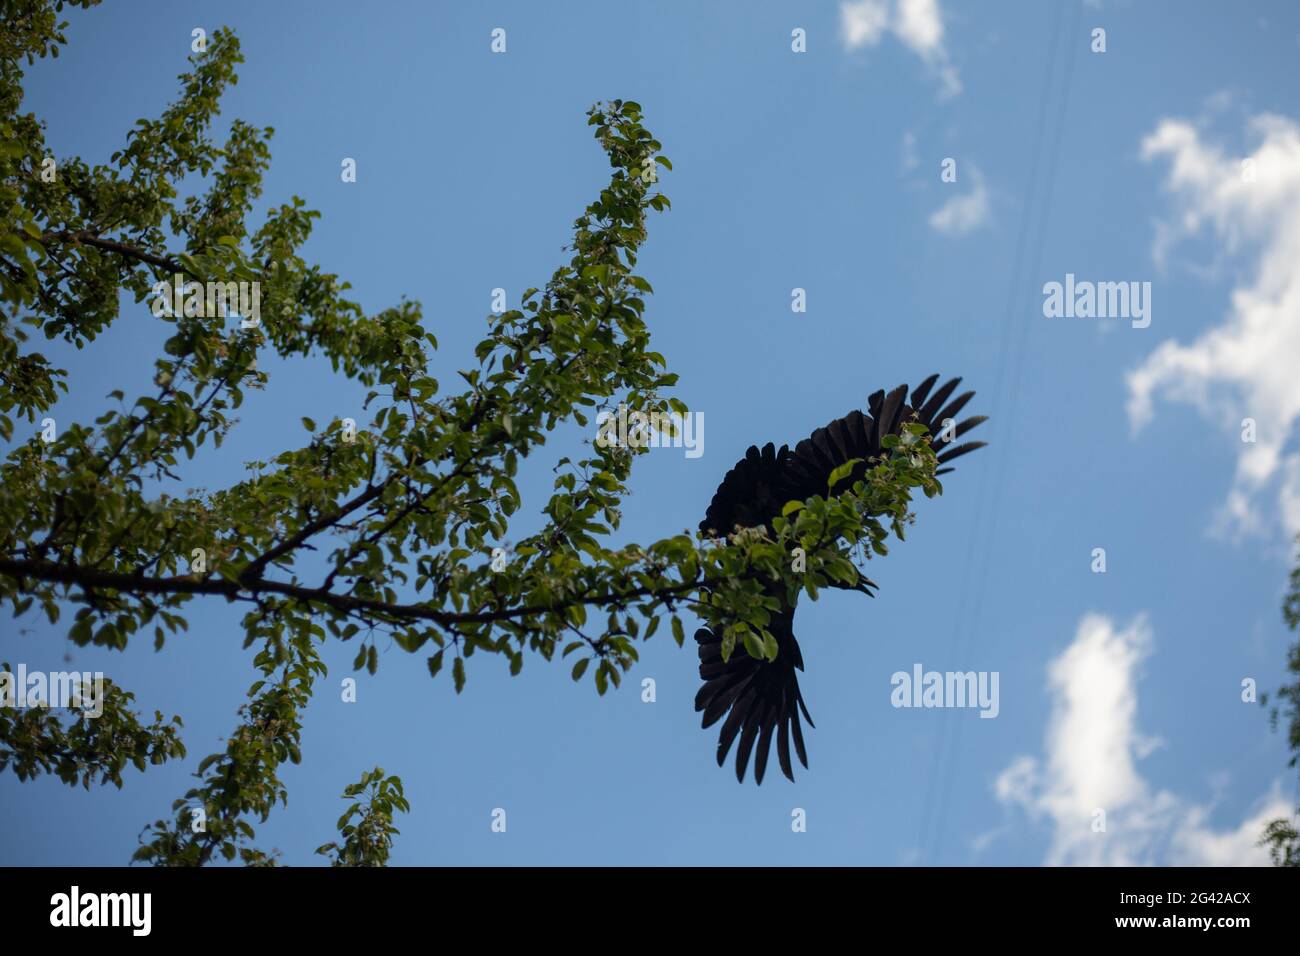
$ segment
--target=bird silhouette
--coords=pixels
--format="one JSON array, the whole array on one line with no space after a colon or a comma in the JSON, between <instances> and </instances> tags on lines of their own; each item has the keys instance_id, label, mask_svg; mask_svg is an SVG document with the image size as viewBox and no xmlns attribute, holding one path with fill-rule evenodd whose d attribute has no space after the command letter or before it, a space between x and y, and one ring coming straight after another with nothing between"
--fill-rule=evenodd
<instances>
[{"instance_id":1,"label":"bird silhouette","mask_svg":"<svg viewBox=\"0 0 1300 956\"><path fill-rule=\"evenodd\" d=\"M724 537L740 527L764 527L775 537L773 522L787 502L826 495L831 471L852 459L863 459L850 474L845 488L858 480L890 453L880 444L886 435L897 434L913 420L926 426L940 466L987 444L981 441L957 443L961 437L988 418L974 415L944 430L944 421L955 418L975 394L971 390L949 400L962 379L955 377L930 394L940 376L932 375L910 391L905 384L886 394L882 389L868 397L868 414L855 410L817 430L794 447L752 446L721 482L699 527L704 534ZM724 717L717 748L717 763L723 767L732 744L740 736L735 762L737 780L743 782L752 751L755 783L762 784L774 735L779 766L786 777L794 781L790 744L806 769L808 762L799 713L813 727L795 672L805 667L793 629L794 607L780 581L770 581L765 591L781 603L767 627L779 647L775 661L758 660L739 647L724 662L720 636L705 627L696 631L702 685L695 698L695 711L703 711L702 726L706 729ZM856 584L831 584L872 595L875 583L860 574ZM939 467L936 476L951 471L952 467Z\"/></svg>"}]
</instances>

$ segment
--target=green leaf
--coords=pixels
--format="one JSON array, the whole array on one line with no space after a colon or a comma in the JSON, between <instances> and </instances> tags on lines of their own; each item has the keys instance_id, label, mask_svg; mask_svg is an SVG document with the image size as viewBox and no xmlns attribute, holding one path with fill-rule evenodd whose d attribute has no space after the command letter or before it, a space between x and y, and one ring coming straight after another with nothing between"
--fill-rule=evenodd
<instances>
[{"instance_id":1,"label":"green leaf","mask_svg":"<svg viewBox=\"0 0 1300 956\"><path fill-rule=\"evenodd\" d=\"M429 668L429 674L430 678L435 678L442 669L442 653L440 649L439 652L425 661Z\"/></svg>"},{"instance_id":2,"label":"green leaf","mask_svg":"<svg viewBox=\"0 0 1300 956\"><path fill-rule=\"evenodd\" d=\"M827 485L829 491L834 489L837 485L851 474L855 467L864 460L860 458L853 458L834 468L829 475Z\"/></svg>"}]
</instances>

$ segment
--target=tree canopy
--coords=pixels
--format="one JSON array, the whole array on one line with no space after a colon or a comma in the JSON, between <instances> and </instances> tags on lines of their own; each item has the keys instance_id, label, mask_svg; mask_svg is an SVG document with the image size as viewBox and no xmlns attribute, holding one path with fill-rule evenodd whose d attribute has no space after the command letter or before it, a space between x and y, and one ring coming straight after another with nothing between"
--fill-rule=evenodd
<instances>
[{"instance_id":1,"label":"tree canopy","mask_svg":"<svg viewBox=\"0 0 1300 956\"><path fill-rule=\"evenodd\" d=\"M679 533L646 544L617 541L622 502L641 444L587 441L581 459L560 458L535 530L511 535L523 504L516 471L561 426L595 431L594 416L620 404L665 422L688 407L669 392L678 380L652 346L645 312L652 285L635 271L650 215L670 208L657 172L671 169L636 102L618 99L591 107L587 124L611 165L609 179L573 224L569 259L511 310L496 315L451 389L428 373L437 338L412 300L369 314L348 296L349 284L299 253L319 217L296 195L256 216L274 130L235 119L218 139L217 111L243 57L233 31L216 30L181 75L179 94L158 117L139 120L104 164L49 153L42 118L22 111L23 64L59 53L64 6L88 7L98 0L41 0L6 15L0 39L0 300L0 437L9 447L0 472L0 596L17 616L42 614L74 643L120 650L143 638L162 652L204 601L236 604L258 674L227 747L198 763L196 786L146 832L136 858L158 865L199 865L218 857L257 866L277 861L253 846L253 824L288 798L276 768L302 758L301 717L323 665L322 641L353 642L355 669L375 672L380 637L421 658L430 675L464 689L473 656L498 657L516 674L528 659L561 660L600 694L617 685L664 619L679 646L690 614L721 635L723 653L775 659L773 588L815 596L828 582L855 583L860 563L906 530L913 492L939 493L934 454L925 440L892 443L889 455L859 481L838 474L824 493L788 507L772 528L738 528L723 536ZM51 772L70 784L116 783L124 769L185 757L179 718L142 719L130 692L112 684L103 717L0 707L0 763L25 779ZM178 472L221 446L247 393L269 383L258 358L325 358L334 374L365 387L367 421L301 419L303 438L227 487L192 491ZM93 422L65 422L55 409L68 374L33 345L86 349L123 313L123 297L170 328L151 383L125 383L109 392ZM320 848L337 865L383 863L391 846L393 814L408 810L400 781L375 767L344 794L356 802L340 822L342 842ZM252 317L189 295L159 310L158 298L177 283L254 285L261 312Z\"/></svg>"}]
</instances>

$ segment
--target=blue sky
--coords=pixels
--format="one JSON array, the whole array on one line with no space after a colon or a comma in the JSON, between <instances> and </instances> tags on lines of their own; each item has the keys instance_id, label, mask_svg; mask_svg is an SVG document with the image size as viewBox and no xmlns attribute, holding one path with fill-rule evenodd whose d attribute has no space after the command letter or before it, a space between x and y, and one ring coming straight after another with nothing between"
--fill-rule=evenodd
<instances>
[{"instance_id":1,"label":"blue sky","mask_svg":"<svg viewBox=\"0 0 1300 956\"><path fill-rule=\"evenodd\" d=\"M656 287L647 312L656 347L681 376L678 394L706 419L704 456L659 448L639 460L620 538L646 542L697 524L719 479L751 442L792 442L886 387L939 371L966 377L991 446L966 460L887 559L870 567L879 597L835 593L801 605L795 622L808 670L800 680L818 729L809 732L810 771L745 787L713 763L715 734L698 729L694 651L656 635L620 692L601 697L537 658L511 679L500 662L474 659L463 695L394 646L351 705L339 700L353 649L335 646L306 722L303 765L285 769L291 803L259 828L259 845L302 865L332 836L342 788L375 763L403 777L413 807L394 851L395 864L963 864L1260 862L1257 832L1295 793L1283 739L1240 693L1244 677L1271 691L1281 680L1288 636L1277 612L1300 511L1300 383L1294 373L1300 351L1300 12L1290 4L860 1L848 4L740 3L140 3L73 12L64 55L29 70L27 107L47 119L53 149L104 163L137 117L156 115L174 95L194 27L234 26L247 59L222 115L276 128L264 204L299 195L323 214L305 254L348 279L368 311L415 297L441 342L436 372L448 388L483 331L492 289L539 286L559 262L572 220L600 187L608 168L584 121L596 99L635 98L675 167L662 184L674 208L654 218L639 269ZM121 655L77 648L34 617L0 624L0 658L43 669L99 669L134 691L143 709L184 715L190 760L128 776L121 792L0 778L1 863L122 864L145 823L167 815L201 756L219 748L253 675L233 610L191 603L191 632L156 654L144 642ZM271 363L272 385L245 404L236 433L185 477L209 488L240 478L244 463L303 440L299 417L358 416L360 394L315 362ZM144 382L162 331L144 307L132 307L92 349L59 357L73 384L55 418L89 420L110 389ZM1000 713L891 707L891 674L920 662L926 669L999 673ZM1043 283L1078 280L1151 282L1151 321L1043 317ZM548 466L540 461L523 488L527 508L544 504ZM342 158L357 159L357 183L340 181ZM791 312L791 289L807 290L807 313ZM507 52L488 49L494 27L507 30ZM641 702L641 678L656 679L657 701ZM493 809L507 810L507 833L490 831ZM1257 420L1257 442L1241 441L1244 417ZM806 30L807 53L791 51L793 29ZM1092 572L1094 548L1106 549L1106 574ZM791 832L793 809L806 811L807 832Z\"/></svg>"}]
</instances>

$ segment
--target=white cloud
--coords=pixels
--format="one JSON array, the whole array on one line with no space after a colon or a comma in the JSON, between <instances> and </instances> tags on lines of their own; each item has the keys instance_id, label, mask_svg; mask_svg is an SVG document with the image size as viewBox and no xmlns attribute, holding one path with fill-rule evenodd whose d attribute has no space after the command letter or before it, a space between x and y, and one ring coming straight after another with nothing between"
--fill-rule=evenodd
<instances>
[{"instance_id":1,"label":"white cloud","mask_svg":"<svg viewBox=\"0 0 1300 956\"><path fill-rule=\"evenodd\" d=\"M988 193L982 174L973 164L967 164L966 168L973 185L970 192L955 196L947 201L929 217L929 223L936 231L951 237L963 236L989 223L991 212Z\"/></svg>"},{"instance_id":2,"label":"white cloud","mask_svg":"<svg viewBox=\"0 0 1300 956\"><path fill-rule=\"evenodd\" d=\"M1166 339L1128 378L1128 414L1135 433L1152 420L1157 397L1192 404L1239 450L1235 477L1220 516L1220 530L1257 531L1267 526L1259 500L1272 490L1277 494L1277 512L1289 532L1300 530L1300 454L1286 451L1288 439L1300 417L1300 231L1300 126L1287 118L1266 114L1251 119L1247 130L1258 147L1245 157L1230 155L1217 145L1206 143L1192 123L1165 119L1142 143L1142 156L1149 161L1163 158L1169 165L1165 186L1173 196L1173 217L1157 225L1155 255L1160 262L1175 241L1208 228L1229 260L1237 260L1252 252L1246 277L1232 289L1225 319L1188 344ZM1248 417L1256 420L1256 443L1240 442L1241 421Z\"/></svg>"},{"instance_id":3,"label":"white cloud","mask_svg":"<svg viewBox=\"0 0 1300 956\"><path fill-rule=\"evenodd\" d=\"M843 2L840 6L842 36L847 49L854 50L864 46L875 46L889 25L890 17L887 0L854 0L854 2Z\"/></svg>"},{"instance_id":4,"label":"white cloud","mask_svg":"<svg viewBox=\"0 0 1300 956\"><path fill-rule=\"evenodd\" d=\"M942 51L944 30L941 13L936 0L899 0L894 30L903 42L922 55L932 55Z\"/></svg>"},{"instance_id":5,"label":"white cloud","mask_svg":"<svg viewBox=\"0 0 1300 956\"><path fill-rule=\"evenodd\" d=\"M1291 809L1275 786L1239 826L1217 831L1208 822L1211 807L1194 804L1166 790L1157 790L1143 777L1137 763L1161 743L1140 733L1136 723L1138 670L1152 648L1152 631L1142 616L1120 631L1109 617L1090 613L1080 621L1074 641L1049 667L1049 688L1053 696L1053 710L1045 737L1043 758L1020 756L996 778L995 793L1004 805L1021 807L1032 819L1049 824L1052 839L1044 862L1051 865L1268 865L1267 851L1256 846L1268 820L1290 816ZM1105 832L1093 832L1096 810L1105 810Z\"/></svg>"},{"instance_id":6,"label":"white cloud","mask_svg":"<svg viewBox=\"0 0 1300 956\"><path fill-rule=\"evenodd\" d=\"M841 35L846 49L850 51L878 45L886 32L890 32L921 58L938 76L944 97L954 96L961 92L961 84L957 72L950 62L944 41L945 32L942 12L937 0L848 0L840 4Z\"/></svg>"}]
</instances>

